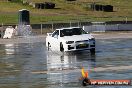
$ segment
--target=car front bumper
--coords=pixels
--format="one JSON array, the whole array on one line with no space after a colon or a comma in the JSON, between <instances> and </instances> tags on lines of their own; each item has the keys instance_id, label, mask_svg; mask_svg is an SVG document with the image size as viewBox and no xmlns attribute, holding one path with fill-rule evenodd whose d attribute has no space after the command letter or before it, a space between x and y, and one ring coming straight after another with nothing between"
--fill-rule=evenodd
<instances>
[{"instance_id":1,"label":"car front bumper","mask_svg":"<svg viewBox=\"0 0 132 88\"><path fill-rule=\"evenodd\" d=\"M64 46L64 51L75 51L86 50L90 50L91 48L95 48L95 45L93 43L92 45L88 42L80 42L80 43L66 44Z\"/></svg>"}]
</instances>

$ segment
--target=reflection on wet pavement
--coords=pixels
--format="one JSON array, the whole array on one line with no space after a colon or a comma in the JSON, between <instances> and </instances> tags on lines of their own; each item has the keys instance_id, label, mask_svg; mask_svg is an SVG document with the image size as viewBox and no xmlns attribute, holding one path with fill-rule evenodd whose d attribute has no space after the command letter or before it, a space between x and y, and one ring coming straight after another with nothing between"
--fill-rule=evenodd
<instances>
[{"instance_id":1,"label":"reflection on wet pavement","mask_svg":"<svg viewBox=\"0 0 132 88\"><path fill-rule=\"evenodd\" d=\"M97 45L96 50L96 54L92 56L89 52L85 51L80 52L76 53L63 53L53 52L51 51L47 52L46 48L44 43L18 44L4 44L0 45L0 88L61 88L67 88L71 87L80 88L81 86L78 82L79 77L81 76L81 72L80 70L82 66L87 70L89 71L89 74L90 78L95 79L132 79L132 64L131 66L132 60L132 45L131 47L132 40L130 39L110 39L106 40L97 40L96 45ZM108 87L90 87L89 85L89 88L115 88L114 86ZM123 88L119 86L118 86L118 88ZM126 87L129 88L131 87Z\"/></svg>"}]
</instances>

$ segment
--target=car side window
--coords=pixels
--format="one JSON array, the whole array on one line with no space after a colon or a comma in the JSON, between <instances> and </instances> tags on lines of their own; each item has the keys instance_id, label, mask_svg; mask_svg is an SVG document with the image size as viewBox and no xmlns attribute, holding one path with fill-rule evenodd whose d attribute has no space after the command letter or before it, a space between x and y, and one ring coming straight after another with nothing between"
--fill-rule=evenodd
<instances>
[{"instance_id":1,"label":"car side window","mask_svg":"<svg viewBox=\"0 0 132 88\"><path fill-rule=\"evenodd\" d=\"M59 30L56 30L52 35L52 37L58 38L59 32Z\"/></svg>"}]
</instances>

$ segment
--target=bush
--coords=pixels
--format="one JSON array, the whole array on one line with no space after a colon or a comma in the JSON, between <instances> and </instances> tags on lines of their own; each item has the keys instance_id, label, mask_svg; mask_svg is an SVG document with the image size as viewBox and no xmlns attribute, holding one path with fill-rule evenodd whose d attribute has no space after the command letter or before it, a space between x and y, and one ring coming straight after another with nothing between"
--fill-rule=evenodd
<instances>
[{"instance_id":1,"label":"bush","mask_svg":"<svg viewBox=\"0 0 132 88\"><path fill-rule=\"evenodd\" d=\"M35 6L34 7L38 9L54 9L55 7L55 3L47 2L43 2L45 3L35 3Z\"/></svg>"},{"instance_id":2,"label":"bush","mask_svg":"<svg viewBox=\"0 0 132 88\"><path fill-rule=\"evenodd\" d=\"M7 0L13 2L22 3L24 1L22 0Z\"/></svg>"}]
</instances>

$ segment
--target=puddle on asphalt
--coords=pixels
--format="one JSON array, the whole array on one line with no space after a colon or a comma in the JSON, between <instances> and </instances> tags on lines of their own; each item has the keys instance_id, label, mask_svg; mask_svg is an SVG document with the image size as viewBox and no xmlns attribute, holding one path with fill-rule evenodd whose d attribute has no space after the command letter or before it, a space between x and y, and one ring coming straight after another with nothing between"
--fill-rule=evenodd
<instances>
[{"instance_id":1,"label":"puddle on asphalt","mask_svg":"<svg viewBox=\"0 0 132 88\"><path fill-rule=\"evenodd\" d=\"M44 43L38 43L24 44L26 43L18 44L8 44L4 45L4 44L0 45L0 88L14 88L18 87L23 88L52 88L67 88L72 87L79 88L82 86L78 84L78 80L81 75L81 68L82 66L87 70L89 71L89 77L92 79L132 79L132 73L131 75L132 69L132 64L131 66L132 60L132 48L131 43L132 45L132 40L130 39L117 39L113 40L110 39L106 40L97 40L96 45L96 55L91 55L88 51L76 53L65 53L67 54L55 52L47 52L46 48ZM95 87L98 88L104 88L104 87ZM105 88L109 88L110 87L106 87ZM119 87L117 88L121 88L123 87Z\"/></svg>"}]
</instances>

